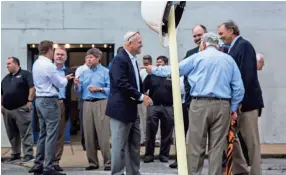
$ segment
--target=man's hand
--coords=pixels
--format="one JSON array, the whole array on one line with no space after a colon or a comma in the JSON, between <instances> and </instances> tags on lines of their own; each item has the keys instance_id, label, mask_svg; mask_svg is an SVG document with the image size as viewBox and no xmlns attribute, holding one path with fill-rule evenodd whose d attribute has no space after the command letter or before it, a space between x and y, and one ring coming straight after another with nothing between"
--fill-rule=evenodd
<instances>
[{"instance_id":1,"label":"man's hand","mask_svg":"<svg viewBox=\"0 0 286 175\"><path fill-rule=\"evenodd\" d=\"M152 74L152 71L153 65L147 65L149 66L145 66L141 68L145 68L148 74Z\"/></svg>"},{"instance_id":2,"label":"man's hand","mask_svg":"<svg viewBox=\"0 0 286 175\"><path fill-rule=\"evenodd\" d=\"M145 106L149 106L153 105L153 101L152 100L149 96L145 95L144 94L143 101L143 102Z\"/></svg>"},{"instance_id":3,"label":"man's hand","mask_svg":"<svg viewBox=\"0 0 286 175\"><path fill-rule=\"evenodd\" d=\"M70 74L65 76L68 80L70 80L74 78L73 73Z\"/></svg>"},{"instance_id":4,"label":"man's hand","mask_svg":"<svg viewBox=\"0 0 286 175\"><path fill-rule=\"evenodd\" d=\"M74 80L73 80L75 85L79 85L79 78L74 78Z\"/></svg>"},{"instance_id":5,"label":"man's hand","mask_svg":"<svg viewBox=\"0 0 286 175\"><path fill-rule=\"evenodd\" d=\"M101 88L98 88L94 86L91 86L87 89L91 92L94 92L101 91Z\"/></svg>"},{"instance_id":6,"label":"man's hand","mask_svg":"<svg viewBox=\"0 0 286 175\"><path fill-rule=\"evenodd\" d=\"M231 116L234 121L238 120L237 119L237 112L231 112Z\"/></svg>"},{"instance_id":7,"label":"man's hand","mask_svg":"<svg viewBox=\"0 0 286 175\"><path fill-rule=\"evenodd\" d=\"M26 108L30 111L31 110L32 102L27 102L26 104Z\"/></svg>"}]
</instances>

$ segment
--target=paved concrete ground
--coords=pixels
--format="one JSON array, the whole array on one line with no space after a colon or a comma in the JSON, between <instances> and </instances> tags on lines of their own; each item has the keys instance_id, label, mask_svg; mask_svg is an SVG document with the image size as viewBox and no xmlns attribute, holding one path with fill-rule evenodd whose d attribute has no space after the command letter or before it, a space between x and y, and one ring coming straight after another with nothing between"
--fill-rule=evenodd
<instances>
[{"instance_id":1,"label":"paved concrete ground","mask_svg":"<svg viewBox=\"0 0 286 175\"><path fill-rule=\"evenodd\" d=\"M97 171L85 171L84 166L85 168L88 164L86 157L86 152L82 150L81 144L66 144L64 149L64 153L60 164L68 175L99 175L110 174L110 172L104 172L102 167ZM169 164L165 164L155 161L155 163L146 164L144 163L141 164L141 171L143 175L172 175L177 174L177 170L171 169L168 166ZM263 159L263 165L262 163L263 171L263 175L279 175L286 174L286 159ZM13 175L27 175L29 167L33 166L33 162L24 163L18 162L13 165L11 164L2 164L2 168L1 170L2 174ZM261 145L261 149L262 157L277 157L281 156L285 158L286 152L286 144L270 144L268 145ZM2 158L9 157L11 153L11 148L2 148L1 151ZM174 157L175 150L173 145L172 145L170 154ZM205 174L207 174L207 161L205 161L205 166L203 172ZM102 156L99 150L99 161L102 166ZM141 156L143 156L146 148L142 147L141 152ZM159 154L159 148L156 148L155 155ZM173 161L168 161L170 163ZM33 149L36 150L36 148Z\"/></svg>"},{"instance_id":2,"label":"paved concrete ground","mask_svg":"<svg viewBox=\"0 0 286 175\"><path fill-rule=\"evenodd\" d=\"M60 162L61 167L70 168L76 167L76 168L80 167L82 168L88 166L88 164L86 156L86 152L82 150L82 148L80 144L72 143L74 144L66 144L64 148L64 151L62 159ZM262 157L267 158L271 157L272 158L282 157L286 158L286 144L264 144L266 145L261 145L261 151ZM2 148L1 150L1 154L2 158L5 157L9 157L11 153L11 149L9 148ZM26 163L20 163L20 165L31 167L33 164L33 162L30 162ZM170 153L171 157L174 157L175 149L173 145L172 145ZM103 164L102 159L101 153L99 150L98 154L99 156L99 160L101 165ZM145 147L142 147L140 152L141 156L144 156L145 151ZM159 148L155 148L155 155L158 155L159 151ZM34 150L36 150L36 147L34 147Z\"/></svg>"},{"instance_id":3,"label":"paved concrete ground","mask_svg":"<svg viewBox=\"0 0 286 175\"><path fill-rule=\"evenodd\" d=\"M150 163L146 164L142 162L141 165L141 171L142 175L175 175L177 174L177 170L171 169L167 166L169 165L164 163L164 164L157 161L153 162L155 163ZM262 163L263 175L286 175L286 159L263 159ZM2 175L27 175L28 173L28 168L26 167L10 164L3 164L2 162L1 167L1 171ZM69 175L101 175L110 174L110 172L104 172L102 169L97 171L86 171L82 168L64 168L66 174ZM203 171L203 175L207 175L207 169L208 165L207 161L205 161L205 165Z\"/></svg>"}]
</instances>

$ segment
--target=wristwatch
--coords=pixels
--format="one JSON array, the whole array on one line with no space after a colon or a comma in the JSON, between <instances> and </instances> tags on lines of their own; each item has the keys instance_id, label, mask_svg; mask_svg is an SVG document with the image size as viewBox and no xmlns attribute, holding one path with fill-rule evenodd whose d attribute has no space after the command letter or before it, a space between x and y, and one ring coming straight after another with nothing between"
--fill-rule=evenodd
<instances>
[{"instance_id":1,"label":"wristwatch","mask_svg":"<svg viewBox=\"0 0 286 175\"><path fill-rule=\"evenodd\" d=\"M100 92L104 92L104 89L102 88L100 88Z\"/></svg>"}]
</instances>

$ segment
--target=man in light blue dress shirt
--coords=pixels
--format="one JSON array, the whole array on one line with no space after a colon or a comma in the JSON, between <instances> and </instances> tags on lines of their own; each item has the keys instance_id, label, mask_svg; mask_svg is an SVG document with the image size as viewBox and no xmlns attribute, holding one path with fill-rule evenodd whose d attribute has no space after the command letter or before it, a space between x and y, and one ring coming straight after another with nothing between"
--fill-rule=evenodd
<instances>
[{"instance_id":1,"label":"man in light blue dress shirt","mask_svg":"<svg viewBox=\"0 0 286 175\"><path fill-rule=\"evenodd\" d=\"M84 135L83 123L82 118L82 107L83 103L82 98L81 96L78 97L78 102L79 116L80 128L81 142L84 152L86 149ZM75 78L79 78L82 72L88 69L89 69L90 65L88 65L86 58L85 60L85 64L82 65L78 67L77 68L75 72ZM77 125L75 122L75 126Z\"/></svg>"},{"instance_id":2,"label":"man in light blue dress shirt","mask_svg":"<svg viewBox=\"0 0 286 175\"><path fill-rule=\"evenodd\" d=\"M59 92L58 96L60 107L61 115L61 119L60 121L58 137L56 147L56 151L53 164L54 164L54 169L57 171L62 171L64 170L60 167L59 163L63 154L65 135L66 122L67 122L69 118L71 98L71 89L73 80L69 80L65 88L59 88ZM54 58L55 67L61 76L64 77L68 74L72 73L72 71L66 67L65 68L65 63L67 59L67 54L66 49L62 47L59 47L55 49Z\"/></svg>"},{"instance_id":3,"label":"man in light blue dress shirt","mask_svg":"<svg viewBox=\"0 0 286 175\"><path fill-rule=\"evenodd\" d=\"M110 82L109 73L108 69L100 64L100 60L102 56L102 52L98 48L93 48L88 50L86 54L86 61L91 67L81 73L79 79L75 78L75 89L77 93L80 93L83 100L83 124L85 141L86 147L86 151L89 165L85 170L93 170L99 168L99 164L97 152L97 142L98 142L102 152L105 169L107 171L111 169L111 159L109 137L110 139L110 131L109 118L105 114L107 100L110 90Z\"/></svg>"},{"instance_id":4,"label":"man in light blue dress shirt","mask_svg":"<svg viewBox=\"0 0 286 175\"><path fill-rule=\"evenodd\" d=\"M188 77L188 81L191 87L190 94L192 98L189 115L190 116L189 127L189 139L187 151L188 161L189 175L200 174L202 170L204 159L207 140L207 135L209 135L209 148L208 152L209 156L209 175L215 175L222 174L222 153L226 146L226 139L230 122L230 116L236 119L239 105L244 96L244 87L238 67L232 57L218 50L219 46L218 45L219 39L217 35L213 33L207 33L202 36L202 41L200 45L200 52L189 57L180 62L179 67L180 75L184 75ZM149 66L146 68L148 73L151 73L158 76L171 76L170 66L155 67Z\"/></svg>"}]
</instances>

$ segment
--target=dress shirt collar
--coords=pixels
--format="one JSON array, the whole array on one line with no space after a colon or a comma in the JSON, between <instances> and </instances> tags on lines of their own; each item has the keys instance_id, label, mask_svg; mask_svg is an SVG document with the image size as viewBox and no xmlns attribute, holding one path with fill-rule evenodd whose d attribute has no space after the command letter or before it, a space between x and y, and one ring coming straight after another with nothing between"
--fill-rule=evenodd
<instances>
[{"instance_id":1,"label":"dress shirt collar","mask_svg":"<svg viewBox=\"0 0 286 175\"><path fill-rule=\"evenodd\" d=\"M101 67L101 64L96 65L94 68L91 66L89 68L90 70L95 71Z\"/></svg>"},{"instance_id":2,"label":"dress shirt collar","mask_svg":"<svg viewBox=\"0 0 286 175\"><path fill-rule=\"evenodd\" d=\"M83 66L83 68L89 68L89 65L88 67L85 63Z\"/></svg>"},{"instance_id":3,"label":"dress shirt collar","mask_svg":"<svg viewBox=\"0 0 286 175\"><path fill-rule=\"evenodd\" d=\"M55 65L57 64L54 64L56 69L59 70L65 70L66 69L65 65L61 68L59 68Z\"/></svg>"},{"instance_id":4,"label":"dress shirt collar","mask_svg":"<svg viewBox=\"0 0 286 175\"><path fill-rule=\"evenodd\" d=\"M234 47L233 46L237 40L239 37L240 39L240 35L236 37L231 43L230 47Z\"/></svg>"},{"instance_id":5,"label":"dress shirt collar","mask_svg":"<svg viewBox=\"0 0 286 175\"><path fill-rule=\"evenodd\" d=\"M40 59L50 62L51 64L52 62L52 60L42 55L41 55L37 58Z\"/></svg>"},{"instance_id":6,"label":"dress shirt collar","mask_svg":"<svg viewBox=\"0 0 286 175\"><path fill-rule=\"evenodd\" d=\"M209 46L204 50L215 50L213 49L217 50L218 49L214 46L211 45Z\"/></svg>"},{"instance_id":7,"label":"dress shirt collar","mask_svg":"<svg viewBox=\"0 0 286 175\"><path fill-rule=\"evenodd\" d=\"M124 49L127 53L131 60L136 59L136 56L133 56L130 52L125 49Z\"/></svg>"}]
</instances>

